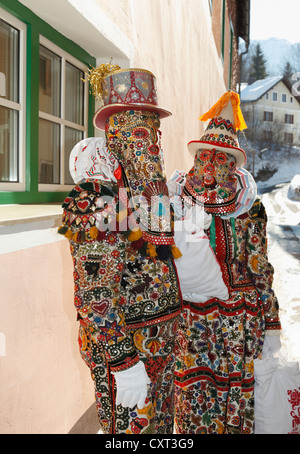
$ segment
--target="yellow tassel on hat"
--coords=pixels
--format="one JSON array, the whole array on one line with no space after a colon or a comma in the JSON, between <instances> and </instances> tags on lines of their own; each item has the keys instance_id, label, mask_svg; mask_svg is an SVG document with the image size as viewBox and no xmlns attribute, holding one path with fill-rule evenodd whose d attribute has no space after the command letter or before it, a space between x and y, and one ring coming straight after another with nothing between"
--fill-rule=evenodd
<instances>
[{"instance_id":1,"label":"yellow tassel on hat","mask_svg":"<svg viewBox=\"0 0 300 454\"><path fill-rule=\"evenodd\" d=\"M178 247L174 245L172 245L171 249L173 257L175 258L173 259L177 259L183 256L182 255L182 254Z\"/></svg>"},{"instance_id":2,"label":"yellow tassel on hat","mask_svg":"<svg viewBox=\"0 0 300 454\"><path fill-rule=\"evenodd\" d=\"M150 243L148 243L147 250L148 251L146 251L148 255L152 258L156 257L157 255L156 249L154 245Z\"/></svg>"},{"instance_id":3,"label":"yellow tassel on hat","mask_svg":"<svg viewBox=\"0 0 300 454\"><path fill-rule=\"evenodd\" d=\"M247 128L242 112L240 108L240 99L238 94L230 90L229 90L218 100L216 104L213 105L209 111L204 114L199 118L201 121L205 121L209 119L213 119L214 117L218 117L223 109L227 106L228 102L231 100L232 105L233 109L234 121L234 125L236 130L242 130Z\"/></svg>"},{"instance_id":4,"label":"yellow tassel on hat","mask_svg":"<svg viewBox=\"0 0 300 454\"><path fill-rule=\"evenodd\" d=\"M128 239L128 240L132 242L135 241L139 240L142 236L142 231L139 229L133 231L129 234Z\"/></svg>"}]
</instances>

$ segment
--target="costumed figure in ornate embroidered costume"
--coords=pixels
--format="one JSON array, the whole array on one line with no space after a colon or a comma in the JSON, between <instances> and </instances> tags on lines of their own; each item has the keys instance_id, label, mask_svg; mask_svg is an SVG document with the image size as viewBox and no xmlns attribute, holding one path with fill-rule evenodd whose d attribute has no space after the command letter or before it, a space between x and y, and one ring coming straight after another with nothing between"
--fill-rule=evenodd
<instances>
[{"instance_id":1,"label":"costumed figure in ornate embroidered costume","mask_svg":"<svg viewBox=\"0 0 300 454\"><path fill-rule=\"evenodd\" d=\"M171 114L157 106L155 79L151 72L140 69L123 69L102 65L90 72L89 79L95 93L102 96L103 105L94 115L94 126L105 131L106 139L96 138L85 139L75 146L70 157L70 170L77 185L64 202L63 224L58 231L69 239L74 264L75 304L80 324L79 339L81 354L90 369L94 381L97 409L101 430L105 433L143 434L148 433L173 433L174 409L174 395L175 339L182 302L174 260L181 253L175 248L173 217L166 182L160 139L160 119Z\"/></svg>"},{"instance_id":2,"label":"costumed figure in ornate embroidered costume","mask_svg":"<svg viewBox=\"0 0 300 454\"><path fill-rule=\"evenodd\" d=\"M268 261L266 231L267 218L264 207L256 195L256 185L251 175L243 167L246 161L245 152L238 146L237 131L246 127L239 105L239 96L230 90L225 93L209 112L201 117L203 121L211 119L201 140L189 142L188 148L195 153L194 166L188 173L176 171L168 184L175 208L175 240L183 255L176 262L182 292L184 308L180 325L179 346L175 375L176 391L175 407L176 411L176 429L178 433L205 433L212 434L235 433L253 433L254 415L254 359L260 357L264 348L269 347L275 352L280 349L280 325L277 299L272 289L273 269Z\"/></svg>"}]
</instances>

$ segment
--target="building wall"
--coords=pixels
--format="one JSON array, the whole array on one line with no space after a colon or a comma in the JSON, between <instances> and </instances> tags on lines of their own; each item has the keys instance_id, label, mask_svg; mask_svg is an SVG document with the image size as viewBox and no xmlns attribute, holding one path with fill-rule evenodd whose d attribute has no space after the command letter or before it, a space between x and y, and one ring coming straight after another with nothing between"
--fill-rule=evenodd
<instances>
[{"instance_id":1,"label":"building wall","mask_svg":"<svg viewBox=\"0 0 300 454\"><path fill-rule=\"evenodd\" d=\"M222 17L220 11L221 0L214 0L212 14L208 0L191 0L187 2L182 0L167 0L163 1L143 0L116 0L112 2L108 0L97 0L97 4L101 6L111 20L132 43L134 51L130 64L133 67L141 67L152 71L157 79L159 104L172 112L173 116L162 121L161 127L167 174L169 178L176 168L187 170L192 166L193 160L187 150L186 146L189 141L199 138L204 129L204 125L198 120L199 116L211 107L225 91L228 80L223 79L224 66L220 53L220 48L216 47L217 38L213 37L212 30L216 35L221 28Z\"/></svg>"},{"instance_id":2,"label":"building wall","mask_svg":"<svg viewBox=\"0 0 300 454\"><path fill-rule=\"evenodd\" d=\"M72 302L73 287L72 266L68 242L60 239L56 232L61 216L59 206L45 211L45 217L35 216L33 208L27 207L25 214L14 211L16 220L0 222L0 263L1 269L0 282L1 294L0 345L0 387L1 391L0 418L0 433L16 434L50 434L67 433L94 402L93 389L89 371L80 357L77 342L77 328L76 313ZM8 217L13 211L12 206L1 209L2 218L6 209ZM91 430L96 433L95 423Z\"/></svg>"},{"instance_id":3,"label":"building wall","mask_svg":"<svg viewBox=\"0 0 300 454\"><path fill-rule=\"evenodd\" d=\"M55 232L61 217L60 205L13 206L0 207L0 263L1 269L0 286L2 294L0 328L0 377L1 399L0 433L96 433L97 427L92 382L89 371L78 353L76 312L73 303L73 286L72 265L67 241L59 239ZM159 104L173 113L172 117L162 121L162 141L168 178L176 168L188 171L193 163L193 158L187 151L186 145L191 140L199 138L205 127L197 118L210 108L228 87L228 37L225 46L225 60L220 57L220 48L216 46L222 18L217 12L219 0L214 0L212 12L209 0L85 0L53 0L47 3L36 0L19 1L65 36L79 45L97 59L97 64L109 62L111 56L120 66L140 67L152 71L157 77Z\"/></svg>"},{"instance_id":4,"label":"building wall","mask_svg":"<svg viewBox=\"0 0 300 454\"><path fill-rule=\"evenodd\" d=\"M273 133L273 139L281 143L285 143L285 133L292 133L294 140L292 145L299 146L300 142L299 130L300 120L300 104L283 82L279 82L266 94L269 96L264 95L259 100L250 103L246 102L241 105L249 128L249 134L253 134L263 139L264 135L264 131L269 131ZM285 114L294 115L294 124L289 124L285 123ZM264 112L273 112L273 121L264 121ZM277 101L273 101L273 93L277 93ZM286 95L286 102L282 102L282 94Z\"/></svg>"}]
</instances>

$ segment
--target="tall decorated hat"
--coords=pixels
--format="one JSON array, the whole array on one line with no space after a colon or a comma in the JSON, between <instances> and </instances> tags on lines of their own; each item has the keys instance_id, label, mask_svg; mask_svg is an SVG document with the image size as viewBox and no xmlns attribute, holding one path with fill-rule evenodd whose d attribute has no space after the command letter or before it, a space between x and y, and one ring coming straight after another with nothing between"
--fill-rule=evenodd
<instances>
[{"instance_id":1,"label":"tall decorated hat","mask_svg":"<svg viewBox=\"0 0 300 454\"><path fill-rule=\"evenodd\" d=\"M93 121L96 128L104 130L107 118L115 113L126 110L143 110L152 111L158 113L160 118L164 118L171 115L172 113L158 106L156 82L155 76L149 70L132 68L128 69L122 69L117 65L107 64L103 64L98 67L90 71L89 78L95 97L99 99L102 105L95 114Z\"/></svg>"},{"instance_id":2,"label":"tall decorated hat","mask_svg":"<svg viewBox=\"0 0 300 454\"><path fill-rule=\"evenodd\" d=\"M199 149L214 149L226 152L236 157L236 167L242 167L246 162L246 153L239 146L237 135L237 131L247 128L243 115L240 108L240 99L238 94L232 91L227 91L210 110L199 118L202 122L211 119L202 137L198 140L194 140L188 143L188 148L193 154Z\"/></svg>"}]
</instances>

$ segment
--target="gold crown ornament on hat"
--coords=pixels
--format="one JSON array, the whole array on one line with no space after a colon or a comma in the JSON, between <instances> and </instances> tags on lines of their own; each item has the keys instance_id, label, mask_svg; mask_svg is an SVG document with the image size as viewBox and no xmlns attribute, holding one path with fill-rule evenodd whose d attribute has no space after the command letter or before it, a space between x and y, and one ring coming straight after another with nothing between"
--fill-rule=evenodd
<instances>
[{"instance_id":1,"label":"gold crown ornament on hat","mask_svg":"<svg viewBox=\"0 0 300 454\"><path fill-rule=\"evenodd\" d=\"M237 130L242 130L247 128L240 106L240 99L238 94L230 90L229 90L213 105L209 111L204 114L199 118L202 122L211 119L203 135L199 140L195 140L188 143L188 150L195 153L198 149L214 149L224 151L236 157L236 167L242 167L246 162L246 154L239 146L237 135Z\"/></svg>"},{"instance_id":2,"label":"gold crown ornament on hat","mask_svg":"<svg viewBox=\"0 0 300 454\"><path fill-rule=\"evenodd\" d=\"M103 104L103 81L106 76L113 71L121 69L119 65L114 65L111 63L107 63L109 64L102 64L98 67L97 68L93 67L89 70L89 74L87 74L87 79L89 80L90 86L91 86L93 95Z\"/></svg>"},{"instance_id":3,"label":"gold crown ornament on hat","mask_svg":"<svg viewBox=\"0 0 300 454\"><path fill-rule=\"evenodd\" d=\"M94 125L97 129L105 130L106 120L115 113L127 110L142 110L154 112L158 114L161 119L171 115L172 113L158 106L157 97L156 78L150 71L143 69L136 68L122 69L117 65L109 64L105 65L103 64L96 68L91 69L88 78L94 95L101 101L102 105L95 114L93 119Z\"/></svg>"}]
</instances>

